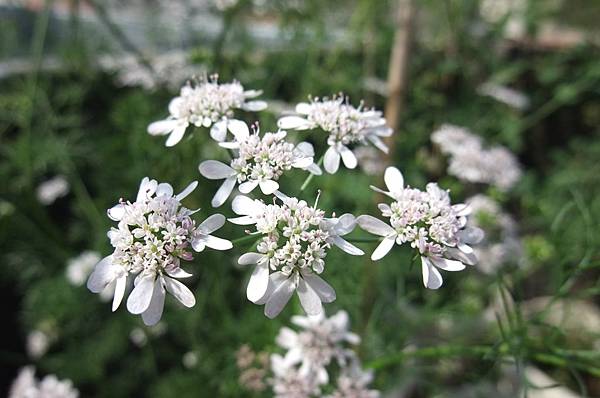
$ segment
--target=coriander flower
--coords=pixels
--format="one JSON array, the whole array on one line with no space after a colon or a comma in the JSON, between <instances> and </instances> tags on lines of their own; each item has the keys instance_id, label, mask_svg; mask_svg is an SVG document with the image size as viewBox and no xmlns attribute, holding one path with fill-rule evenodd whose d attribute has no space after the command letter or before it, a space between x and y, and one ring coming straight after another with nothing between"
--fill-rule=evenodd
<instances>
[{"instance_id":1,"label":"coriander flower","mask_svg":"<svg viewBox=\"0 0 600 398\"><path fill-rule=\"evenodd\" d=\"M325 218L324 211L310 206L304 201L279 195L281 203L268 204L239 195L233 200L232 207L234 212L241 216L228 221L241 225L255 225L258 242L257 252L246 253L239 258L238 263L242 265L256 265L247 287L247 298L257 304L265 304L265 315L270 318L278 316L296 290L301 304L307 314L316 315L322 312L322 302L328 303L335 301L335 290L319 276L324 270L327 251L334 245L352 255L363 255L362 251L342 238L355 228L355 217L347 213L337 218Z\"/></svg>"},{"instance_id":2,"label":"coriander flower","mask_svg":"<svg viewBox=\"0 0 600 398\"><path fill-rule=\"evenodd\" d=\"M361 367L358 359L354 359L350 365L343 368L337 380L337 385L335 391L324 398L380 398L380 392L376 390L371 390L368 386L373 380L373 370L364 371Z\"/></svg>"},{"instance_id":3,"label":"coriander flower","mask_svg":"<svg viewBox=\"0 0 600 398\"><path fill-rule=\"evenodd\" d=\"M321 392L318 384L315 378L304 375L295 367L290 364L279 354L271 354L271 368L274 377L269 380L272 387L275 398L303 398L320 396Z\"/></svg>"},{"instance_id":4,"label":"coriander flower","mask_svg":"<svg viewBox=\"0 0 600 398\"><path fill-rule=\"evenodd\" d=\"M174 195L171 185L146 178L141 182L136 201L132 203L123 201L107 211L109 218L119 223L107 233L115 252L100 261L88 279L87 286L93 293L101 293L108 285L115 284L115 288L112 310L116 311L124 296L128 279L134 278L134 287L127 301L127 309L133 314L141 314L145 325L154 325L161 319L166 292L170 293L186 307L194 307L195 299L191 291L177 279L192 276L180 267L182 261L193 261L192 249L198 253L207 247L219 250L229 250L232 246L231 242L210 235L224 225L225 217L219 214L212 215L198 226L191 217L195 212L182 206L180 202L194 190L197 185L196 180L179 194Z\"/></svg>"},{"instance_id":5,"label":"coriander flower","mask_svg":"<svg viewBox=\"0 0 600 398\"><path fill-rule=\"evenodd\" d=\"M246 124L240 121L236 121L234 130L235 142L223 143L222 146L235 150L236 154L229 165L215 160L209 160L202 162L199 166L200 174L209 179L221 179L225 180L213 198L212 203L213 207L219 207L227 200L237 183L241 192L247 194L251 192L258 186L265 195L272 195L279 187L277 181L285 171L295 168L306 170L317 175L321 174L321 169L313 162L314 152L311 143L303 142L295 145L284 140L286 132L281 130L276 133L267 132L261 137L257 128L251 135Z\"/></svg>"},{"instance_id":6,"label":"coriander flower","mask_svg":"<svg viewBox=\"0 0 600 398\"><path fill-rule=\"evenodd\" d=\"M211 128L210 133L211 137L217 141L225 140L230 121L233 117L235 108L247 111L259 111L265 109L267 105L264 101L246 101L260 95L262 91L252 90L244 90L243 86L237 81L219 84L216 75L209 79L204 78L194 83L189 83L182 88L179 96L170 101L168 108L170 114L167 119L151 123L148 127L148 133L152 135L169 135L166 144L167 148L176 145L182 138L188 126L193 125L199 127Z\"/></svg>"},{"instance_id":7,"label":"coriander flower","mask_svg":"<svg viewBox=\"0 0 600 398\"><path fill-rule=\"evenodd\" d=\"M423 280L425 287L435 290L442 285L443 279L437 268L449 271L462 271L466 265L475 265L477 259L470 244L475 244L483 240L483 232L480 228L466 227L467 217L470 212L469 206L462 204L451 205L448 191L440 189L436 183L427 184L426 191L404 186L403 176L397 168L388 167L384 175L385 183L389 191L385 191L378 188L372 187L375 191L383 193L395 200L390 204L379 204L382 215L390 219L389 224L369 215L362 215L357 218L358 225L368 232L384 238L372 254L371 259L375 261L384 257L395 244L401 245L407 243L416 250L421 259Z\"/></svg>"},{"instance_id":8,"label":"coriander flower","mask_svg":"<svg viewBox=\"0 0 600 398\"><path fill-rule=\"evenodd\" d=\"M79 391L74 388L71 380L60 380L54 375L48 375L39 381L35 377L35 369L30 366L21 369L17 377L13 382L8 393L8 398L79 398Z\"/></svg>"},{"instance_id":9,"label":"coriander flower","mask_svg":"<svg viewBox=\"0 0 600 398\"><path fill-rule=\"evenodd\" d=\"M322 98L317 98L308 103L299 103L296 107L296 111L300 116L285 116L278 121L279 128L284 129L304 130L319 128L329 134L327 141L329 147L324 156L324 168L328 173L333 174L337 172L341 159L347 168L352 169L357 166L357 159L350 147L365 145L369 142L382 151L387 153L388 149L380 137L389 137L393 133L392 129L386 126L386 122L381 113L374 110L362 110L362 103L357 107L348 104L344 97Z\"/></svg>"},{"instance_id":10,"label":"coriander flower","mask_svg":"<svg viewBox=\"0 0 600 398\"><path fill-rule=\"evenodd\" d=\"M340 311L334 315L328 318L322 313L316 316L307 317L299 316L292 317L292 322L304 330L297 332L287 327L283 327L278 334L276 341L279 346L288 350L284 358L291 365L301 364L299 370L300 374L308 377L312 375L319 384L327 384L329 380L329 375L326 369L334 359L341 368L348 364L348 358L352 358L354 354L344 346L347 342L354 345L360 342L359 336L349 331L349 321L348 314L344 311Z\"/></svg>"}]
</instances>

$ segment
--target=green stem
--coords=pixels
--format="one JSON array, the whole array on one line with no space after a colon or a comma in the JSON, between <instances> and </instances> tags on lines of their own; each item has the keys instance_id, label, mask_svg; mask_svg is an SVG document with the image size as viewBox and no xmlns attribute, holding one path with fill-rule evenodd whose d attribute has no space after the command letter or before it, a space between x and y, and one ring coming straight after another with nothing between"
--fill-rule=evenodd
<instances>
[{"instance_id":1,"label":"green stem","mask_svg":"<svg viewBox=\"0 0 600 398\"><path fill-rule=\"evenodd\" d=\"M234 239L231 241L233 244L246 242L251 240L253 239L257 239L257 235L251 234L249 235Z\"/></svg>"},{"instance_id":2,"label":"green stem","mask_svg":"<svg viewBox=\"0 0 600 398\"><path fill-rule=\"evenodd\" d=\"M314 174L310 173L306 178L302 184L300 190L300 192L303 192L307 187L310 183L314 177ZM320 168L322 166L324 158L324 155L322 155L317 162L317 164Z\"/></svg>"}]
</instances>

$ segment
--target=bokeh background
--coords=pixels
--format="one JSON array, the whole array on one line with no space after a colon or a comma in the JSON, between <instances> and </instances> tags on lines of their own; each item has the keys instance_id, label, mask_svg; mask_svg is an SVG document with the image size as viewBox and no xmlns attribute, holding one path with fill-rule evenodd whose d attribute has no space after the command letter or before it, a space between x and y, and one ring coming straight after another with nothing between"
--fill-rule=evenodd
<instances>
[{"instance_id":1,"label":"bokeh background","mask_svg":"<svg viewBox=\"0 0 600 398\"><path fill-rule=\"evenodd\" d=\"M332 250L327 258L327 280L336 288L338 299L325 307L330 314L341 308L350 314L352 329L363 338L358 351L365 366L376 370L373 386L389 397L600 397L600 50L600 2L593 0L187 0L0 1L0 6L0 286L3 326L0 354L2 395L23 365L35 365L39 376L53 374L72 381L83 397L272 396L271 391L249 392L240 382L235 353L245 343L257 351L276 352L275 335L300 309L296 302L272 321L244 297L249 272L236 266L236 258L248 247L236 247L230 253L203 252L188 269L195 275L189 282L198 304L186 311L169 298L162 323L150 329L123 308L111 314L110 305L89 292L68 269L73 262L111 253L106 233L112 224L104 212L122 197L133 198L142 176L170 182L178 191L197 178L201 187L184 202L188 208L203 207L202 218L213 212L209 202L219 184L201 178L196 167L202 159L228 159L201 128L173 148L165 148L163 139L146 134L148 123L166 117L168 102L188 78L217 72L221 81L236 79L249 89L263 89L269 110L240 116L249 123L259 121L263 131L275 130L278 117L309 96L348 95L351 102L381 109L395 131L390 156L365 153L359 168L314 178L303 198L311 201L321 189L320 207L328 211L377 214L375 197L368 184L381 185L381 172L388 163L400 168L411 185L422 188L429 181L438 181L458 202L485 193L512 222L510 256L491 255L498 264L447 275L440 291L424 290L419 266L411 266L411 251L398 249L378 263ZM431 141L431 133L445 123L465 126L491 146L500 144L515 153L523 174L510 190L461 181L447 172L447 159ZM282 180L282 192L295 192L305 176L298 172ZM482 221L490 239L499 238L497 212ZM232 239L243 236L243 229L229 224L218 234ZM318 154L326 149L324 141L313 138ZM356 243L369 254L374 243ZM218 210L231 217L228 203Z\"/></svg>"}]
</instances>

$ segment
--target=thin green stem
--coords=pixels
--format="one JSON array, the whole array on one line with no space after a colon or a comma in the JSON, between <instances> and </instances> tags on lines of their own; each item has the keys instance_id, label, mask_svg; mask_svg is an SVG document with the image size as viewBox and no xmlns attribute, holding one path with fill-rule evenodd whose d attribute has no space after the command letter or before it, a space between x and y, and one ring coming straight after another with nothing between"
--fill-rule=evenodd
<instances>
[{"instance_id":1,"label":"thin green stem","mask_svg":"<svg viewBox=\"0 0 600 398\"><path fill-rule=\"evenodd\" d=\"M249 241L253 239L257 239L257 235L251 234L249 235L234 239L231 242L234 244L241 243Z\"/></svg>"}]
</instances>

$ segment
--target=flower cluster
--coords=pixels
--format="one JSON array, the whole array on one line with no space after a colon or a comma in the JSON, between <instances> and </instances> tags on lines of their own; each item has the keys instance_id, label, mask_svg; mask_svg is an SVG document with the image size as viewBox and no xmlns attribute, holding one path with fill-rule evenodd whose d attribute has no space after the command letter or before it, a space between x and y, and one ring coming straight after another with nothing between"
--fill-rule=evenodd
<instances>
[{"instance_id":1,"label":"flower cluster","mask_svg":"<svg viewBox=\"0 0 600 398\"><path fill-rule=\"evenodd\" d=\"M329 147L324 156L324 167L327 172L332 174L337 172L341 159L347 168L354 169L357 165L357 158L349 147L365 145L370 142L385 153L388 149L381 137L389 137L393 131L388 127L380 112L373 110L363 110L361 105L355 107L348 103L344 96L330 98L315 99L308 103L299 103L296 107L296 113L303 116L285 116L278 121L278 126L283 129L305 130L319 128L329 134L327 141Z\"/></svg>"},{"instance_id":2,"label":"flower cluster","mask_svg":"<svg viewBox=\"0 0 600 398\"><path fill-rule=\"evenodd\" d=\"M280 204L268 204L239 195L234 199L232 205L233 211L240 216L229 220L233 223L243 225L256 225L256 235L261 235L256 252L246 253L239 258L238 263L242 265L256 265L247 287L247 298L257 304L265 304L265 315L270 318L278 316L296 290L301 304L307 314L314 315L322 313L322 302L328 303L335 300L335 290L319 276L324 270L326 253L334 244L351 255L363 255L362 251L342 238L355 228L355 217L347 213L337 218L325 218L324 211L310 206L304 201L279 195Z\"/></svg>"},{"instance_id":3,"label":"flower cluster","mask_svg":"<svg viewBox=\"0 0 600 398\"><path fill-rule=\"evenodd\" d=\"M437 144L442 152L450 156L448 173L462 180L473 183L482 183L492 185L503 191L509 190L517 183L521 176L522 172L517 160L512 152L502 146L496 146L489 148L485 148L480 137L461 127L450 125L443 125L431 135L432 141Z\"/></svg>"},{"instance_id":4,"label":"flower cluster","mask_svg":"<svg viewBox=\"0 0 600 398\"><path fill-rule=\"evenodd\" d=\"M8 396L10 398L79 398L79 391L73 387L73 383L69 380L60 380L54 375L47 375L41 380L35 379L35 368L28 366L21 370L11 386Z\"/></svg>"},{"instance_id":5,"label":"flower cluster","mask_svg":"<svg viewBox=\"0 0 600 398\"><path fill-rule=\"evenodd\" d=\"M522 248L516 221L508 214L503 211L497 202L487 196L479 194L467 199L466 203L468 204L472 212L468 222L469 226L481 228L485 231L485 238L474 250L478 260L478 269L487 274L492 274L505 264L517 262L522 253Z\"/></svg>"},{"instance_id":6,"label":"flower cluster","mask_svg":"<svg viewBox=\"0 0 600 398\"><path fill-rule=\"evenodd\" d=\"M404 186L404 180L400 171L392 166L385 170L384 179L389 192L373 187L373 189L390 197L395 201L390 204L379 204L382 215L390 219L389 225L378 219L369 215L362 215L357 218L358 226L371 233L383 237L382 241L370 257L375 261L384 257L395 244L401 245L407 243L416 250L421 258L424 285L431 289L438 289L442 284L442 277L437 268L449 271L459 271L465 269L465 265L475 265L477 259L470 244L475 244L483 240L483 231L478 228L466 226L470 208L463 204L452 205L447 191L440 189L436 183L427 184L426 191Z\"/></svg>"},{"instance_id":7,"label":"flower cluster","mask_svg":"<svg viewBox=\"0 0 600 398\"><path fill-rule=\"evenodd\" d=\"M208 247L219 250L226 250L232 247L231 242L209 235L224 225L225 217L219 214L212 215L197 227L191 216L194 212L182 206L180 201L195 189L197 182L193 182L181 193L174 195L172 187L166 183L159 183L146 177L141 182L136 201L132 203L123 201L107 211L109 218L118 222L118 227L110 229L108 236L115 252L100 261L88 279L87 286L93 293L99 293L113 283L115 287L112 309L116 310L123 298L129 277L135 277L134 287L127 301L127 309L133 314L141 314L145 324L150 325L156 324L161 319L165 297L165 289L187 307L192 307L195 303L195 299L191 291L176 279L192 276L180 267L181 260L188 261L194 259L190 249L199 252Z\"/></svg>"},{"instance_id":8,"label":"flower cluster","mask_svg":"<svg viewBox=\"0 0 600 398\"><path fill-rule=\"evenodd\" d=\"M313 162L314 154L313 146L305 141L297 145L285 141L286 131L280 131L276 133L267 132L261 137L257 128L251 135L246 123L240 121L230 122L230 130L234 133L235 141L220 144L236 151L236 155L231 161L229 165L213 160L204 161L199 166L200 174L209 179L225 179L224 183L214 196L211 204L215 207L220 206L228 199L237 182L240 192L247 194L251 192L258 186L265 195L272 195L279 187L277 181L285 171L295 168L305 169L314 174L321 174L321 169Z\"/></svg>"},{"instance_id":9,"label":"flower cluster","mask_svg":"<svg viewBox=\"0 0 600 398\"><path fill-rule=\"evenodd\" d=\"M76 257L69 260L67 264L66 275L67 280L74 286L82 286L85 282L96 264L101 260L101 256L98 252L92 251L85 251Z\"/></svg>"},{"instance_id":10,"label":"flower cluster","mask_svg":"<svg viewBox=\"0 0 600 398\"><path fill-rule=\"evenodd\" d=\"M70 189L70 185L65 176L61 175L58 175L54 177L41 183L37 188L36 192L36 196L39 202L44 205L50 205L60 198L65 196L69 193Z\"/></svg>"},{"instance_id":11,"label":"flower cluster","mask_svg":"<svg viewBox=\"0 0 600 398\"><path fill-rule=\"evenodd\" d=\"M215 75L209 79L204 78L193 83L189 83L182 88L179 96L170 101L168 108L170 114L167 119L155 122L148 126L148 133L152 135L169 135L165 146L174 146L180 141L189 125L200 126L211 128L210 133L211 137L217 141L222 141L226 138L228 123L232 118L235 109L240 109L248 111L259 111L265 109L267 105L264 101L246 101L261 94L260 90L245 90L239 82L235 81L229 83L219 84Z\"/></svg>"}]
</instances>

